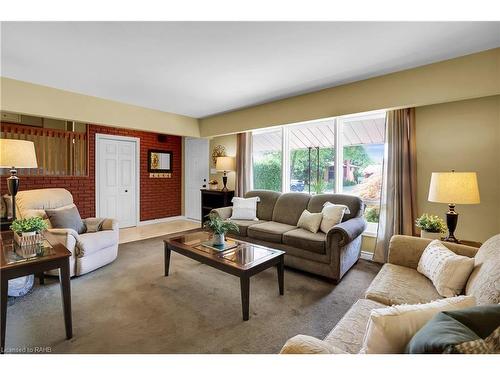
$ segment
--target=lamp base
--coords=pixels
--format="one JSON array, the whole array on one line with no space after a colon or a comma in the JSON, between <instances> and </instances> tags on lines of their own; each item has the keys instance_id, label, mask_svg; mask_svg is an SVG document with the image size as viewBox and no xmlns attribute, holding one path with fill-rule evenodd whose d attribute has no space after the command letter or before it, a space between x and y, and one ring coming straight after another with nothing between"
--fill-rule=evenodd
<instances>
[{"instance_id":1,"label":"lamp base","mask_svg":"<svg viewBox=\"0 0 500 375\"><path fill-rule=\"evenodd\" d=\"M456 229L458 221L458 217L459 215L455 210L455 205L453 204L449 204L449 210L446 214L446 219L448 230L449 232L447 237L445 237L444 241L456 243L460 243L460 241L454 236L454 232Z\"/></svg>"},{"instance_id":2,"label":"lamp base","mask_svg":"<svg viewBox=\"0 0 500 375\"><path fill-rule=\"evenodd\" d=\"M224 172L224 175L222 179L223 181L223 188L220 190L226 192L228 191L227 185L227 181L228 179L226 173L227 172Z\"/></svg>"},{"instance_id":3,"label":"lamp base","mask_svg":"<svg viewBox=\"0 0 500 375\"><path fill-rule=\"evenodd\" d=\"M16 207L15 198L18 191L19 185L19 178L17 177L17 173L16 169L12 168L10 171L11 175L8 179L7 177L7 183L8 191L12 198L12 219L15 220L16 218Z\"/></svg>"}]
</instances>

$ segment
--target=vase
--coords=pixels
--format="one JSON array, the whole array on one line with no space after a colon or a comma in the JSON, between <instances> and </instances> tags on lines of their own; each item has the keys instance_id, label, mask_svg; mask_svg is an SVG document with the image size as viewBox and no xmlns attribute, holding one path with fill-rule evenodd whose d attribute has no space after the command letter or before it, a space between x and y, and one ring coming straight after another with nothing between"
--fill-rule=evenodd
<instances>
[{"instance_id":1,"label":"vase","mask_svg":"<svg viewBox=\"0 0 500 375\"><path fill-rule=\"evenodd\" d=\"M225 234L223 233L221 234L214 234L213 243L215 245L223 245L225 242Z\"/></svg>"},{"instance_id":2,"label":"vase","mask_svg":"<svg viewBox=\"0 0 500 375\"><path fill-rule=\"evenodd\" d=\"M437 239L440 240L441 238L441 233L429 232L425 230L421 230L421 238L431 239L433 240Z\"/></svg>"}]
</instances>

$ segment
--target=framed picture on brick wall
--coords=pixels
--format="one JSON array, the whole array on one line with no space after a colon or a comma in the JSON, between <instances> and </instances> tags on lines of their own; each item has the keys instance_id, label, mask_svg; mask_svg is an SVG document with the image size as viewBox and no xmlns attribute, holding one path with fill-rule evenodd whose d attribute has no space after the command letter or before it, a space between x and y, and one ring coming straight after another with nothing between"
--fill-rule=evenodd
<instances>
[{"instance_id":1,"label":"framed picture on brick wall","mask_svg":"<svg viewBox=\"0 0 500 375\"><path fill-rule=\"evenodd\" d=\"M152 150L148 150L148 173L172 173L172 169L173 155L171 151Z\"/></svg>"}]
</instances>

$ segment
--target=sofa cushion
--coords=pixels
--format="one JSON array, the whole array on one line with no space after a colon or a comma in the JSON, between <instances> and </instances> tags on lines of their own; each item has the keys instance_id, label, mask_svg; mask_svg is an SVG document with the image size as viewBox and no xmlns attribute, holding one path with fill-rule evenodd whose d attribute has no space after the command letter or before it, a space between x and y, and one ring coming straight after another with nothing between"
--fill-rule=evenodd
<instances>
[{"instance_id":1,"label":"sofa cushion","mask_svg":"<svg viewBox=\"0 0 500 375\"><path fill-rule=\"evenodd\" d=\"M311 197L308 203L307 209L311 212L321 212L325 203L328 202L335 204L344 205L349 208L350 213L346 212L343 218L343 221L346 221L355 217L360 216L360 210L363 210L364 204L360 198L352 195L342 194L318 194Z\"/></svg>"},{"instance_id":2,"label":"sofa cushion","mask_svg":"<svg viewBox=\"0 0 500 375\"><path fill-rule=\"evenodd\" d=\"M487 240L479 249L474 259L475 262L473 270L466 285L465 292L468 295L472 295L476 297L476 301L478 305L491 304L496 304L500 303L500 233Z\"/></svg>"},{"instance_id":3,"label":"sofa cushion","mask_svg":"<svg viewBox=\"0 0 500 375\"><path fill-rule=\"evenodd\" d=\"M231 219L236 220L257 220L257 204L260 199L259 197L244 198L238 197L233 197L232 201L233 205Z\"/></svg>"},{"instance_id":4,"label":"sofa cushion","mask_svg":"<svg viewBox=\"0 0 500 375\"><path fill-rule=\"evenodd\" d=\"M283 234L283 238L282 242L287 245L317 253L322 254L326 254L326 234L321 232L313 233L305 229L299 228L287 232Z\"/></svg>"},{"instance_id":5,"label":"sofa cushion","mask_svg":"<svg viewBox=\"0 0 500 375\"><path fill-rule=\"evenodd\" d=\"M92 233L86 233L79 235L77 240L78 254L79 257L87 256L108 247L115 245L117 242L117 234L114 232L116 231L108 230L101 231Z\"/></svg>"},{"instance_id":6,"label":"sofa cushion","mask_svg":"<svg viewBox=\"0 0 500 375\"><path fill-rule=\"evenodd\" d=\"M238 235L244 237L248 236L247 231L249 226L250 226L267 222L264 220L235 220L231 219L231 222L233 222L238 226L239 230ZM235 232L231 232L229 233L233 233Z\"/></svg>"},{"instance_id":7,"label":"sofa cushion","mask_svg":"<svg viewBox=\"0 0 500 375\"><path fill-rule=\"evenodd\" d=\"M280 243L282 242L282 235L287 232L297 228L295 226L271 221L259 224L255 224L247 228L247 236L251 237L266 241Z\"/></svg>"},{"instance_id":8,"label":"sofa cushion","mask_svg":"<svg viewBox=\"0 0 500 375\"><path fill-rule=\"evenodd\" d=\"M302 228L309 231L313 233L317 233L319 229L323 217L321 213L312 213L308 212L310 211L304 210L299 219L297 225L300 228Z\"/></svg>"},{"instance_id":9,"label":"sofa cushion","mask_svg":"<svg viewBox=\"0 0 500 375\"><path fill-rule=\"evenodd\" d=\"M274 207L278 198L280 197L281 193L272 191L262 190L253 190L245 193L245 198L258 197L261 199L257 204L257 218L263 220L268 221L272 220L273 213Z\"/></svg>"},{"instance_id":10,"label":"sofa cushion","mask_svg":"<svg viewBox=\"0 0 500 375\"><path fill-rule=\"evenodd\" d=\"M274 208L273 215L273 221L290 225L296 226L299 219L302 213L307 207L310 197L308 194L298 193L285 193L280 196L277 201ZM320 212L319 210L314 212Z\"/></svg>"},{"instance_id":11,"label":"sofa cushion","mask_svg":"<svg viewBox=\"0 0 500 375\"><path fill-rule=\"evenodd\" d=\"M368 320L373 309L387 307L380 303L370 300L364 299L360 299L351 306L351 307L343 317L328 335L325 339L326 342L348 353L354 354L359 352L362 346Z\"/></svg>"},{"instance_id":12,"label":"sofa cushion","mask_svg":"<svg viewBox=\"0 0 500 375\"><path fill-rule=\"evenodd\" d=\"M386 263L374 279L365 293L365 298L373 300L388 305L425 303L442 298L433 285L431 281L414 269L402 266Z\"/></svg>"}]
</instances>

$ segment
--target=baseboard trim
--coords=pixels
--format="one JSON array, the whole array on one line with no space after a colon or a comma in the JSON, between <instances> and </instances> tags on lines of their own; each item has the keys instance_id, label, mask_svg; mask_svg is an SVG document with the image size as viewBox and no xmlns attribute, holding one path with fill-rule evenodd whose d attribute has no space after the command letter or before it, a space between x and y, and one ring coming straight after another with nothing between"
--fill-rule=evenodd
<instances>
[{"instance_id":1,"label":"baseboard trim","mask_svg":"<svg viewBox=\"0 0 500 375\"><path fill-rule=\"evenodd\" d=\"M192 221L191 219L185 218L187 217L180 215L182 216L174 216L156 219L141 221L138 224L138 226L142 226L147 225L161 223L177 220L187 220Z\"/></svg>"}]
</instances>

